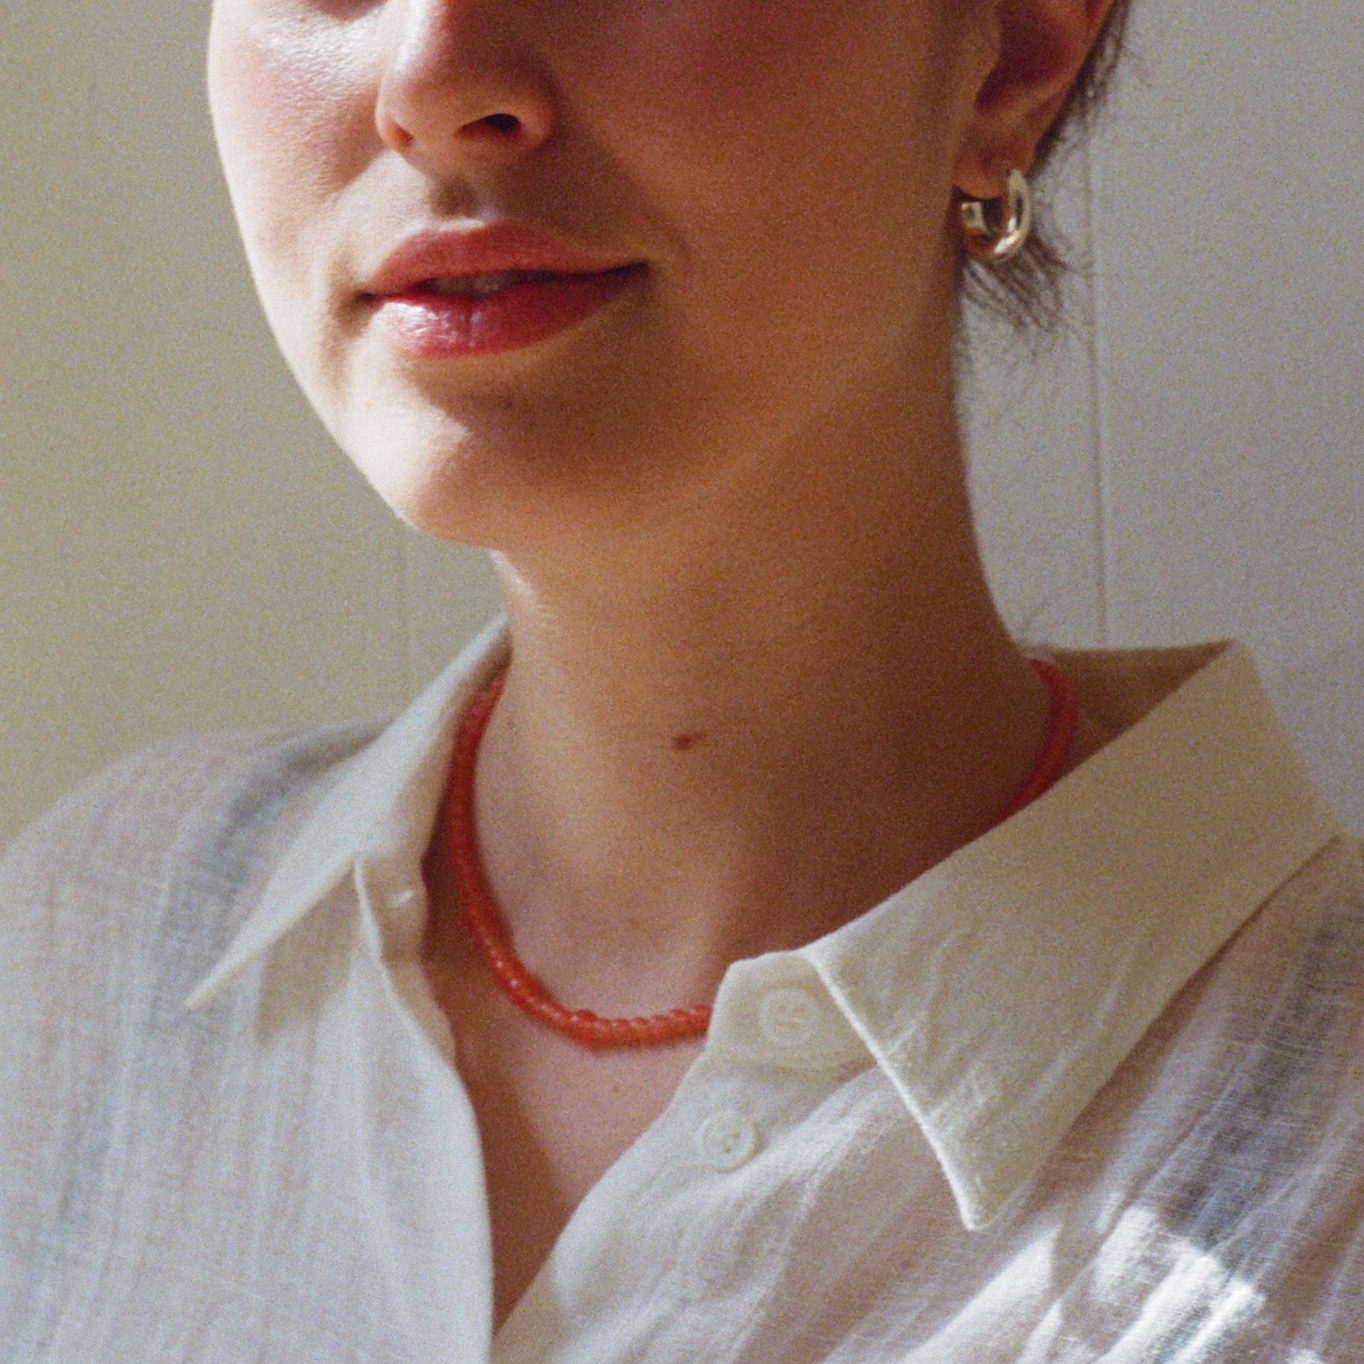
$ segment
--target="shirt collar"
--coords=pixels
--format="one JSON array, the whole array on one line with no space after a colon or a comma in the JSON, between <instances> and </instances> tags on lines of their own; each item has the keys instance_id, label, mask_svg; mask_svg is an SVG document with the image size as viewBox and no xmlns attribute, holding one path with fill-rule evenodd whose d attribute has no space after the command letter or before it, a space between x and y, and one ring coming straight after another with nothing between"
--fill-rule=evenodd
<instances>
[{"instance_id":1,"label":"shirt collar","mask_svg":"<svg viewBox=\"0 0 1364 1364\"><path fill-rule=\"evenodd\" d=\"M498 617L427 688L414 703L368 745L342 764L333 784L304 825L269 880L259 902L226 951L186 999L187 1008L199 1008L221 991L243 968L269 950L285 933L350 875L363 873L371 905L384 914L385 946L389 952L414 951L424 913L404 914L402 908L422 898L411 893L420 885L420 864L442 798L458 719L509 656L505 620Z\"/></svg>"},{"instance_id":2,"label":"shirt collar","mask_svg":"<svg viewBox=\"0 0 1364 1364\"><path fill-rule=\"evenodd\" d=\"M1339 831L1272 712L1245 648L1231 643L1141 719L1022 812L937 865L865 916L800 951L895 1087L938 1157L968 1229L993 1221L1036 1174L1059 1141L1174 996L1273 892Z\"/></svg>"},{"instance_id":3,"label":"shirt collar","mask_svg":"<svg viewBox=\"0 0 1364 1364\"><path fill-rule=\"evenodd\" d=\"M735 964L720 989L710 1041L733 1041L752 982L813 979L831 999L846 1043L876 1059L935 1151L967 1228L985 1227L1009 1205L1180 988L1273 892L1339 831L1270 709L1245 648L1233 643L1046 795L840 930L798 950ZM415 952L421 929L420 863L439 807L458 719L509 656L505 622L497 619L373 743L347 761L274 872L259 903L225 953L185 1001L191 1009L207 1002L350 875L363 875L372 905L389 907L381 931L387 952ZM1132 677L1123 660L1077 654L1066 666Z\"/></svg>"}]
</instances>

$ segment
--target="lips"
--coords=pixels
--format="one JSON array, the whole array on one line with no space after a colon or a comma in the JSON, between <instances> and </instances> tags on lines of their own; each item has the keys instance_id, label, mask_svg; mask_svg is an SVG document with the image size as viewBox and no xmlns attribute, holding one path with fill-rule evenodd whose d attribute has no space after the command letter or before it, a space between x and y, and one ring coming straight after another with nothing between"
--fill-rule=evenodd
<instances>
[{"instance_id":1,"label":"lips","mask_svg":"<svg viewBox=\"0 0 1364 1364\"><path fill-rule=\"evenodd\" d=\"M402 244L367 281L360 300L372 311L377 328L399 352L414 359L449 360L491 355L530 347L572 328L608 305L645 270L643 263L605 256L541 231L519 225L501 224L468 230L417 234Z\"/></svg>"}]
</instances>

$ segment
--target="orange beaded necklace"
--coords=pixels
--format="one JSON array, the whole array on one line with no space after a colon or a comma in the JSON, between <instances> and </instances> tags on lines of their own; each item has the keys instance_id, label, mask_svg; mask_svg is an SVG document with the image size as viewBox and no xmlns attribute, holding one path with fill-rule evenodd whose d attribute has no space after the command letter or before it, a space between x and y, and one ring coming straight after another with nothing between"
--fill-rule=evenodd
<instances>
[{"instance_id":1,"label":"orange beaded necklace","mask_svg":"<svg viewBox=\"0 0 1364 1364\"><path fill-rule=\"evenodd\" d=\"M520 1009L576 1042L591 1047L643 1046L704 1035L710 1023L711 1007L704 1004L645 1017L621 1018L602 1017L587 1009L566 1009L518 958L503 930L498 913L484 879L477 847L473 805L474 774L478 749L486 724L501 692L504 678L500 674L480 693L463 720L456 741L447 804L448 831L454 878L465 926L480 947L499 987ZM1031 774L995 823L1003 822L1046 791L1059 777L1069 756L1077 721L1075 689L1062 672L1047 660L1033 659L1032 664L1052 695L1049 737Z\"/></svg>"}]
</instances>

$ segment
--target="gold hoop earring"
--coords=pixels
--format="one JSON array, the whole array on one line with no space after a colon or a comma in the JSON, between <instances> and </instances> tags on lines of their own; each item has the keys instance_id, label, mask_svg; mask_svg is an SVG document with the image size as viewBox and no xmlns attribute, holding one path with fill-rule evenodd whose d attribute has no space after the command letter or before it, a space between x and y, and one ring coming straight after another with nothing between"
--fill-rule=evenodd
<instances>
[{"instance_id":1,"label":"gold hoop earring","mask_svg":"<svg viewBox=\"0 0 1364 1364\"><path fill-rule=\"evenodd\" d=\"M973 258L991 266L998 266L1009 260L1021 250L1028 238L1032 223L1031 193L1027 178L1018 169L1009 169L1005 195L999 200L964 199L960 205L961 224L965 248Z\"/></svg>"}]
</instances>

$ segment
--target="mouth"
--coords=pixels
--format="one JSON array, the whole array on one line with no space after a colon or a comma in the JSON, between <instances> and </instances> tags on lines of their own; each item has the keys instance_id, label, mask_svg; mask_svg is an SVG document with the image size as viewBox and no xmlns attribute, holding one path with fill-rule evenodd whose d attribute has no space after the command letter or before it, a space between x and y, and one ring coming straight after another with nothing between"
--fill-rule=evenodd
<instances>
[{"instance_id":1,"label":"mouth","mask_svg":"<svg viewBox=\"0 0 1364 1364\"><path fill-rule=\"evenodd\" d=\"M527 349L571 330L607 307L645 273L642 263L597 270L503 269L477 273L441 274L415 280L394 291L362 295L385 339L406 358L428 361L465 360Z\"/></svg>"},{"instance_id":2,"label":"mouth","mask_svg":"<svg viewBox=\"0 0 1364 1364\"><path fill-rule=\"evenodd\" d=\"M437 362L463 361L527 349L573 329L604 310L623 293L638 286L649 270L643 262L603 251L534 224L507 220L458 224L419 230L404 240L366 279L358 299L380 334L403 358Z\"/></svg>"},{"instance_id":3,"label":"mouth","mask_svg":"<svg viewBox=\"0 0 1364 1364\"><path fill-rule=\"evenodd\" d=\"M411 292L447 297L480 300L494 297L518 285L547 283L564 277L553 272L541 270L508 270L499 272L468 276L453 276L420 281Z\"/></svg>"}]
</instances>

